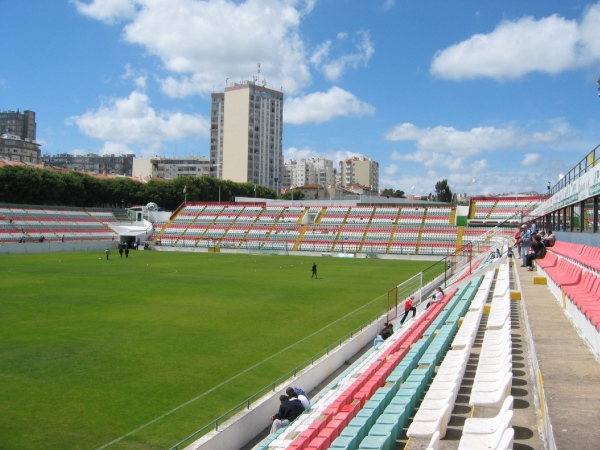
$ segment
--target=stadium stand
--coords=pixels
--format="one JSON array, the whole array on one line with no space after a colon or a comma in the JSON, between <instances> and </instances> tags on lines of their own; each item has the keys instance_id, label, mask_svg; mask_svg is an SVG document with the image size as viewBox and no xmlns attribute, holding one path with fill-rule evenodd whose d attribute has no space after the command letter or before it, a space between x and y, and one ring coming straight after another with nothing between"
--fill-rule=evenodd
<instances>
[{"instance_id":1,"label":"stadium stand","mask_svg":"<svg viewBox=\"0 0 600 450\"><path fill-rule=\"evenodd\" d=\"M484 249L496 246L505 236L496 236L497 229L489 227L463 228L451 224L455 211L452 207L366 206L343 207L253 206L236 205L226 206L210 204L201 205L191 204L181 208L175 218L166 224L156 223L151 239L164 246L183 247L217 247L248 250L332 252L344 253L444 255L452 253L464 244L473 244ZM509 234L515 233L511 228Z\"/></svg>"},{"instance_id":2,"label":"stadium stand","mask_svg":"<svg viewBox=\"0 0 600 450\"><path fill-rule=\"evenodd\" d=\"M476 360L476 371L469 400L474 409L460 430L458 448L463 450L484 448L513 449L514 431L513 398L510 394L512 375L511 307L510 298L510 265L504 262L500 266L474 278L451 290L441 302L422 312L405 327L395 333L378 348L372 349L325 388L307 411L288 427L264 439L255 449L374 449L389 450L397 448L418 449L438 448L443 440L468 366L479 330L484 330L481 348ZM405 447L396 447L405 436L409 437Z\"/></svg>"},{"instance_id":3,"label":"stadium stand","mask_svg":"<svg viewBox=\"0 0 600 450\"><path fill-rule=\"evenodd\" d=\"M117 222L112 211L101 211L77 209L68 209L45 207L28 207L2 206L0 210L0 242L13 243L21 240L32 241L39 241L42 237L44 241L50 242L82 240L110 240L114 238L115 234L107 224Z\"/></svg>"},{"instance_id":4,"label":"stadium stand","mask_svg":"<svg viewBox=\"0 0 600 450\"><path fill-rule=\"evenodd\" d=\"M536 260L538 273L547 277L547 283L551 292L558 301L563 304L568 315L594 350L596 354L600 354L600 305L598 301L600 297L600 248L557 241L553 247L549 248L545 258L540 260Z\"/></svg>"}]
</instances>

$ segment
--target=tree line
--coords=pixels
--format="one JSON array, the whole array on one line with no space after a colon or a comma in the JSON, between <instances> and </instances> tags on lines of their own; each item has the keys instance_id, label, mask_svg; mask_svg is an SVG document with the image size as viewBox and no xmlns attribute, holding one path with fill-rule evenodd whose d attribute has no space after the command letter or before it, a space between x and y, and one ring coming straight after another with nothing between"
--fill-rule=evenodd
<instances>
[{"instance_id":1,"label":"tree line","mask_svg":"<svg viewBox=\"0 0 600 450\"><path fill-rule=\"evenodd\" d=\"M151 201L168 210L173 210L183 203L185 197L190 201L218 201L227 202L232 201L239 196L276 199L276 193L273 189L248 183L238 183L206 176L199 177L191 176L180 177L166 182L153 180L143 183L127 178L97 178L81 172L72 171L65 173L23 166L6 166L0 169L0 203L85 207L102 207L117 208L134 205L144 205Z\"/></svg>"}]
</instances>

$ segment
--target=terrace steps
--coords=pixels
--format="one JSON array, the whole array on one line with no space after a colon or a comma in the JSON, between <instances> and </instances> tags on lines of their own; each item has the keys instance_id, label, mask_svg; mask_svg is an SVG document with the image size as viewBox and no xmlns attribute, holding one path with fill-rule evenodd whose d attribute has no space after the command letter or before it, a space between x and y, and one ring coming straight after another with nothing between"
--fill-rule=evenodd
<instances>
[{"instance_id":1,"label":"terrace steps","mask_svg":"<svg viewBox=\"0 0 600 450\"><path fill-rule=\"evenodd\" d=\"M326 212L327 208L322 208L316 218L314 223L316 224L320 224L321 221Z\"/></svg>"},{"instance_id":2,"label":"terrace steps","mask_svg":"<svg viewBox=\"0 0 600 450\"><path fill-rule=\"evenodd\" d=\"M415 253L418 254L419 252L423 231L425 227L427 215L427 207L425 207L425 208L421 224L419 230L418 237L417 235L416 249Z\"/></svg>"},{"instance_id":3,"label":"terrace steps","mask_svg":"<svg viewBox=\"0 0 600 450\"><path fill-rule=\"evenodd\" d=\"M367 236L367 231L365 228L365 232L364 232L362 237L360 240L360 244L358 247L358 253L360 253L362 251L363 247L365 244L365 239Z\"/></svg>"},{"instance_id":4,"label":"terrace steps","mask_svg":"<svg viewBox=\"0 0 600 450\"><path fill-rule=\"evenodd\" d=\"M308 208L305 207L303 211L300 215L300 216L297 221L296 224L301 225L303 221L304 217L307 213L308 212Z\"/></svg>"},{"instance_id":5,"label":"terrace steps","mask_svg":"<svg viewBox=\"0 0 600 450\"><path fill-rule=\"evenodd\" d=\"M242 244L247 241L247 238L250 231L255 225L257 223L259 215L258 214L252 223L246 230L244 235L240 241L240 242L237 248L241 248Z\"/></svg>"},{"instance_id":6,"label":"terrace steps","mask_svg":"<svg viewBox=\"0 0 600 450\"><path fill-rule=\"evenodd\" d=\"M333 242L331 247L332 251L336 246L339 240L339 238L342 232L342 226L339 226L338 229L336 236Z\"/></svg>"},{"instance_id":7,"label":"terrace steps","mask_svg":"<svg viewBox=\"0 0 600 450\"><path fill-rule=\"evenodd\" d=\"M193 223L195 223L198 217L198 216L195 217L193 221L189 223L182 233L180 233L178 238L177 239L173 244L175 246L181 240L183 236L188 230Z\"/></svg>"},{"instance_id":8,"label":"terrace steps","mask_svg":"<svg viewBox=\"0 0 600 450\"><path fill-rule=\"evenodd\" d=\"M297 251L304 236L309 226L307 223L306 225L304 225L292 249L292 251Z\"/></svg>"},{"instance_id":9,"label":"terrace steps","mask_svg":"<svg viewBox=\"0 0 600 450\"><path fill-rule=\"evenodd\" d=\"M452 208L450 213L449 224L450 226L454 226L456 223L456 208Z\"/></svg>"},{"instance_id":10,"label":"terrace steps","mask_svg":"<svg viewBox=\"0 0 600 450\"><path fill-rule=\"evenodd\" d=\"M373 208L373 209L369 218L369 220L367 226L367 227L371 227L370 226L372 222L373 217L375 216L376 208Z\"/></svg>"},{"instance_id":11,"label":"terrace steps","mask_svg":"<svg viewBox=\"0 0 600 450\"><path fill-rule=\"evenodd\" d=\"M460 226L458 227L457 228L457 236L456 249L458 250L462 247L463 243L464 227L465 226Z\"/></svg>"},{"instance_id":12,"label":"terrace steps","mask_svg":"<svg viewBox=\"0 0 600 450\"><path fill-rule=\"evenodd\" d=\"M490 211L486 217L486 219L492 218L491 217L496 208L498 204L498 200L496 200L494 204L490 210Z\"/></svg>"},{"instance_id":13,"label":"terrace steps","mask_svg":"<svg viewBox=\"0 0 600 450\"><path fill-rule=\"evenodd\" d=\"M153 241L154 244L161 239L161 237L165 230L174 222L177 217L176 216L172 216L169 220L156 235Z\"/></svg>"},{"instance_id":14,"label":"terrace steps","mask_svg":"<svg viewBox=\"0 0 600 450\"><path fill-rule=\"evenodd\" d=\"M210 228L210 227L216 223L216 218L217 220L218 215L217 215L210 224L208 224L206 228L202 234L197 238L195 243L194 246L198 247L198 244L206 234Z\"/></svg>"},{"instance_id":15,"label":"terrace steps","mask_svg":"<svg viewBox=\"0 0 600 450\"><path fill-rule=\"evenodd\" d=\"M225 231L221 237L219 239L218 245L220 245L224 237L226 237L228 231L233 227L237 220L240 215L242 214L243 210L242 208L237 214L236 213L235 219L233 219L229 225L225 230Z\"/></svg>"},{"instance_id":16,"label":"terrace steps","mask_svg":"<svg viewBox=\"0 0 600 450\"><path fill-rule=\"evenodd\" d=\"M468 219L474 219L475 217L476 205L476 201L471 201L469 207Z\"/></svg>"},{"instance_id":17,"label":"terrace steps","mask_svg":"<svg viewBox=\"0 0 600 450\"><path fill-rule=\"evenodd\" d=\"M397 216L392 227L391 234L390 232L390 237L386 250L386 254L389 254L392 244L394 241L394 236L398 225L397 218L398 220Z\"/></svg>"},{"instance_id":18,"label":"terrace steps","mask_svg":"<svg viewBox=\"0 0 600 450\"><path fill-rule=\"evenodd\" d=\"M270 236L278 222L280 215L273 223L271 227L267 233L264 238L264 240L260 246L260 249L264 249L263 248L265 244L268 240Z\"/></svg>"}]
</instances>

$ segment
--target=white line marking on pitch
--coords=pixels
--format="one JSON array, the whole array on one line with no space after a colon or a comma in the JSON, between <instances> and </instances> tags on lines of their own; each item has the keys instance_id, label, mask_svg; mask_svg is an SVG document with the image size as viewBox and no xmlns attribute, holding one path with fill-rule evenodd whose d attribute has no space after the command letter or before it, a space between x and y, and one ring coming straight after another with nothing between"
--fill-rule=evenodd
<instances>
[{"instance_id":1,"label":"white line marking on pitch","mask_svg":"<svg viewBox=\"0 0 600 450\"><path fill-rule=\"evenodd\" d=\"M276 357L297 345L321 332L338 322L353 314L383 297L382 295L367 303L316 331L302 339L272 355L259 362L239 373L215 386L194 398L189 400L147 423L96 449L97 450L102 450L147 427L186 406L207 395L219 388L243 375L264 363Z\"/></svg>"}]
</instances>

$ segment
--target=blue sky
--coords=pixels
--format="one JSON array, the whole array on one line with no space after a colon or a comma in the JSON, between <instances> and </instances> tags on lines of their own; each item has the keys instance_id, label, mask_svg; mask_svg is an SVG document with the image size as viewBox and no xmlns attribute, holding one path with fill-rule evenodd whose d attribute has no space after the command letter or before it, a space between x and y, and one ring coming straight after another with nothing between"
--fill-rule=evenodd
<instances>
[{"instance_id":1,"label":"blue sky","mask_svg":"<svg viewBox=\"0 0 600 450\"><path fill-rule=\"evenodd\" d=\"M541 2L506 1L388 0L103 0L1 1L4 35L0 73L0 110L34 109L43 153L82 152L176 156L209 155L210 92L222 92L225 84L253 78L259 62L268 87L284 90L284 158L327 157L336 160L353 155L364 155L379 161L381 186L422 194L433 192L435 182L447 178L453 191L477 194L533 190L542 192L600 143L600 105L596 81L600 74L600 3L549 0Z\"/></svg>"}]
</instances>

